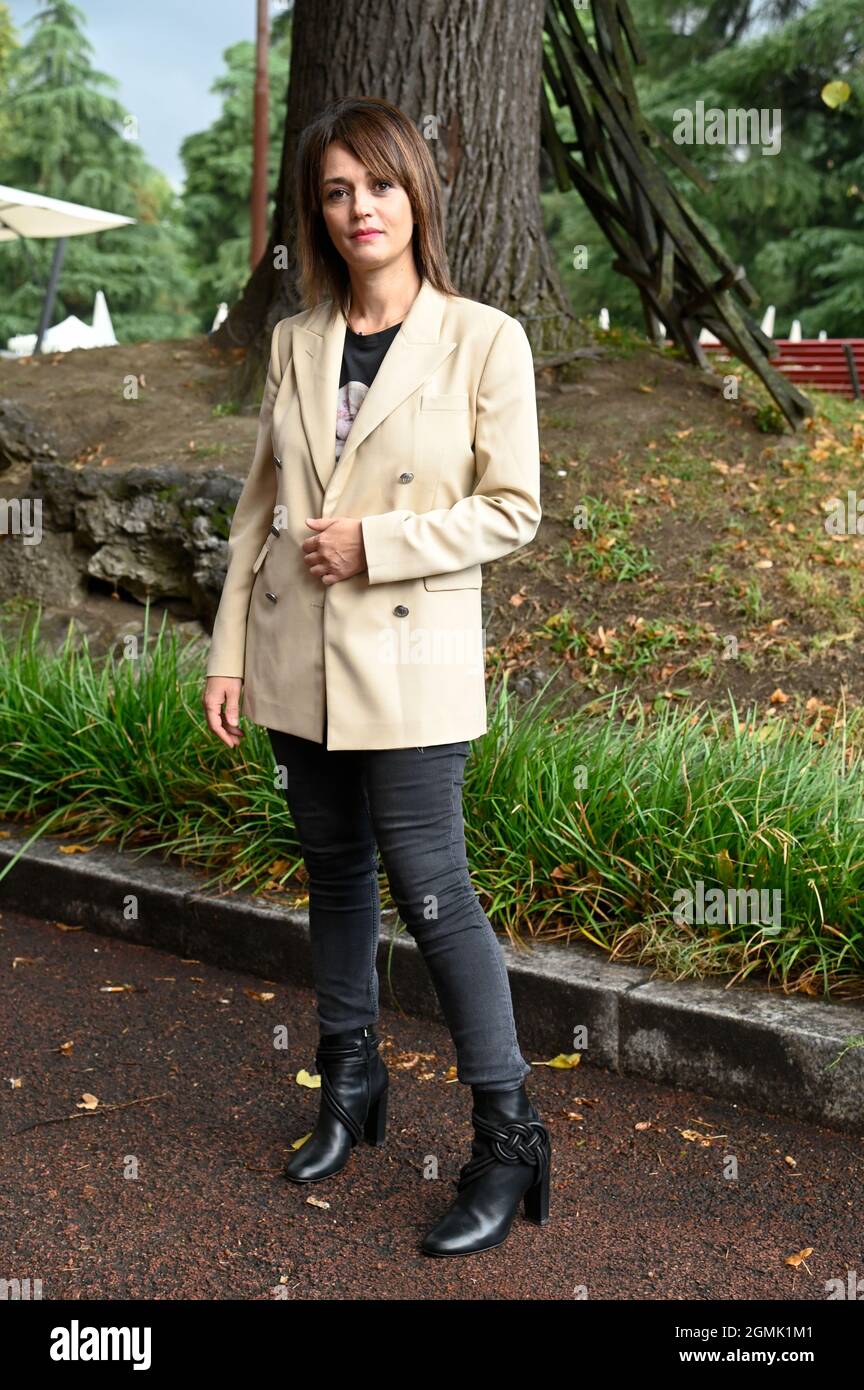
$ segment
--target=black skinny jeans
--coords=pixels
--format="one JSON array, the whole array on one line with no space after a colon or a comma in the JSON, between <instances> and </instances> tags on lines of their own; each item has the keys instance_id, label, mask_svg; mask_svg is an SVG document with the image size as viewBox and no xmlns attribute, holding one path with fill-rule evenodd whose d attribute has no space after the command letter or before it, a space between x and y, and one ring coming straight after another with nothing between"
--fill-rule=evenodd
<instances>
[{"instance_id":1,"label":"black skinny jeans","mask_svg":"<svg viewBox=\"0 0 864 1390\"><path fill-rule=\"evenodd\" d=\"M502 1091L519 1086L531 1070L518 1046L508 978L500 944L471 884L465 849L462 792L469 742L383 750L327 750L325 745L276 730L268 730L276 764L285 769L286 797L309 877L310 930L320 1033L337 1032L376 1023L378 1015L377 951L379 935L378 849L400 917L423 955L455 1045L459 1082Z\"/></svg>"}]
</instances>

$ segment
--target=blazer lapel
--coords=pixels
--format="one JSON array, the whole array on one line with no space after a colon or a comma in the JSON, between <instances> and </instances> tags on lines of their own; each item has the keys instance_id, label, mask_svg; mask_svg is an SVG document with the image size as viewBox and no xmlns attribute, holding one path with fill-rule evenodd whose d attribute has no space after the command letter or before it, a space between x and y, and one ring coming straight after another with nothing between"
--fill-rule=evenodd
<instances>
[{"instance_id":1,"label":"blazer lapel","mask_svg":"<svg viewBox=\"0 0 864 1390\"><path fill-rule=\"evenodd\" d=\"M388 349L350 429L337 467L336 456L336 407L347 320L339 309L331 319L331 300L323 301L304 327L294 328L294 367L301 414L317 475L325 493L335 472L341 492L359 445L383 419L433 374L457 344L439 339L446 298L424 277L419 292Z\"/></svg>"}]
</instances>

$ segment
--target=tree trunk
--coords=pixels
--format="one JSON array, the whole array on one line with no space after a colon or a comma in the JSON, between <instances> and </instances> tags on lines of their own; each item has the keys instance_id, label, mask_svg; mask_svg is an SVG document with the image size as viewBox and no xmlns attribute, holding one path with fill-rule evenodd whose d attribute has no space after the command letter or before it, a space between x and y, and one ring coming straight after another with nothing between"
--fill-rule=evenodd
<instances>
[{"instance_id":1,"label":"tree trunk","mask_svg":"<svg viewBox=\"0 0 864 1390\"><path fill-rule=\"evenodd\" d=\"M293 17L292 52L280 178L269 244L239 300L211 340L220 347L250 347L243 369L246 389L261 372L274 322L303 308L295 295L293 169L299 133L332 99L354 95L378 95L403 109L428 140L441 180L446 243L452 279L464 296L496 306L522 319L534 344L543 321L566 324L572 317L544 232L539 193L540 105L544 0L391 0L297 0ZM274 257L279 246L287 247L288 269L274 269Z\"/></svg>"}]
</instances>

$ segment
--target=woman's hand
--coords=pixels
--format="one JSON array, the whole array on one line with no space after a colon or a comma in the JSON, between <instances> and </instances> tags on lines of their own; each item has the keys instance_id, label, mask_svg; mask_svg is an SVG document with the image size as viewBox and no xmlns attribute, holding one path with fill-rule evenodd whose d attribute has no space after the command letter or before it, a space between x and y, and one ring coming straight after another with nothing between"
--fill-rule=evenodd
<instances>
[{"instance_id":1,"label":"woman's hand","mask_svg":"<svg viewBox=\"0 0 864 1390\"><path fill-rule=\"evenodd\" d=\"M241 678L211 676L206 678L203 699L203 703L208 726L228 747L235 748L245 734L239 726L239 704L242 682ZM225 707L223 716L223 703Z\"/></svg>"},{"instance_id":2,"label":"woman's hand","mask_svg":"<svg viewBox=\"0 0 864 1390\"><path fill-rule=\"evenodd\" d=\"M310 573L328 585L344 580L364 571L367 567L361 520L354 518L332 517L328 518L306 518L306 525L319 533L303 542L304 561Z\"/></svg>"}]
</instances>

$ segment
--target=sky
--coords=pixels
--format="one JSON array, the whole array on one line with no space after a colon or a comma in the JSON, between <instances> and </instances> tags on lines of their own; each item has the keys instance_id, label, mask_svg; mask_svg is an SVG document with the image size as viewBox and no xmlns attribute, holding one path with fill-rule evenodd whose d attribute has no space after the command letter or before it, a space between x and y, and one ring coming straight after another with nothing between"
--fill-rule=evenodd
<instances>
[{"instance_id":1,"label":"sky","mask_svg":"<svg viewBox=\"0 0 864 1390\"><path fill-rule=\"evenodd\" d=\"M219 113L219 100L209 90L214 79L224 68L221 55L228 46L244 38L255 41L256 0L146 0L140 5L128 0L74 0L86 18L85 33L93 49L92 66L118 80L119 86L112 95L137 118L140 144L147 159L164 173L178 192L182 186L183 172L178 149L186 135L206 128ZM20 42L26 42L32 31L24 26L41 8L36 0L6 0ZM271 16L279 13L279 0L271 2Z\"/></svg>"}]
</instances>

